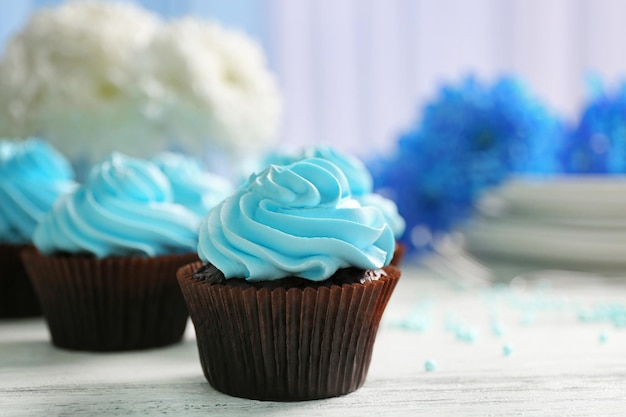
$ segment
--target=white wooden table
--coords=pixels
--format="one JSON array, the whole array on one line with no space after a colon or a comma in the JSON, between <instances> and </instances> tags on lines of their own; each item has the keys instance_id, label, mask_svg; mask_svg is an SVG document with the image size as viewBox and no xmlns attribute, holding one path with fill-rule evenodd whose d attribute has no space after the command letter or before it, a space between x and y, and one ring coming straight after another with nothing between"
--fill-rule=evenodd
<instances>
[{"instance_id":1,"label":"white wooden table","mask_svg":"<svg viewBox=\"0 0 626 417\"><path fill-rule=\"evenodd\" d=\"M626 306L626 277L608 279L561 274L516 283L513 289L461 289L416 266L403 266L404 274L390 303L379 332L367 382L361 389L345 397L298 403L259 402L230 397L213 390L203 377L196 350L193 329L190 322L183 343L167 348L131 353L98 354L64 351L51 346L43 319L0 322L0 416L131 415L218 415L327 416L402 415L479 416L500 415L595 416L626 416L626 328L618 328L607 321L583 322L578 316L594 306ZM437 362L437 369L428 373L423 366L428 358ZM505 344L513 348L510 356L503 353Z\"/></svg>"}]
</instances>

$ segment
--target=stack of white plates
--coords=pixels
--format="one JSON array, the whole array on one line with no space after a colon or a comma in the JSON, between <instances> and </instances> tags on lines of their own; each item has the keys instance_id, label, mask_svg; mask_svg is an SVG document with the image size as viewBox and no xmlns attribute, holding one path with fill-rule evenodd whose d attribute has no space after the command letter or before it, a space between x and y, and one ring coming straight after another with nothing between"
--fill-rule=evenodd
<instances>
[{"instance_id":1,"label":"stack of white plates","mask_svg":"<svg viewBox=\"0 0 626 417\"><path fill-rule=\"evenodd\" d=\"M556 269L595 271L626 271L626 176L566 176L548 179L515 178L487 195L479 201L476 215L463 230L466 250L480 259L501 262L512 262L530 267L539 265Z\"/></svg>"}]
</instances>

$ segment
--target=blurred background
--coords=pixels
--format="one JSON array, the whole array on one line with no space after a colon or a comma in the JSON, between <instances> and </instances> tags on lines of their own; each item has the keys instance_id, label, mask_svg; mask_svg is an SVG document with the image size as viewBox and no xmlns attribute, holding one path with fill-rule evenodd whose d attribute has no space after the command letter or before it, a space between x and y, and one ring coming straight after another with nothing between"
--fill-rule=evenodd
<instances>
[{"instance_id":1,"label":"blurred background","mask_svg":"<svg viewBox=\"0 0 626 417\"><path fill-rule=\"evenodd\" d=\"M455 81L469 72L486 79L507 73L519 76L540 100L567 119L575 118L586 96L585 75L595 73L608 83L618 83L626 69L626 50L623 46L626 30L623 20L626 4L620 0L512 0L508 1L490 0L336 0L330 1L308 0L136 0L135 2L167 18L189 14L218 20L225 26L242 30L259 41L267 54L270 68L276 73L285 103L279 143L295 147L304 144L330 142L339 149L359 154L384 151L394 144L398 135L417 117L421 105L435 94L441 83ZM62 0L1 0L0 5L0 46L27 21L29 15L39 7L58 5Z\"/></svg>"}]
</instances>

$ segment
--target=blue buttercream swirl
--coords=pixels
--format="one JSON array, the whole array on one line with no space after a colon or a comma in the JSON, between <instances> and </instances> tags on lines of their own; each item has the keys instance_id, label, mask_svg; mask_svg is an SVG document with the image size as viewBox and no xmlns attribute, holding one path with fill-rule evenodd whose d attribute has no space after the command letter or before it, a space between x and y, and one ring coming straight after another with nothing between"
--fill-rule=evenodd
<instances>
[{"instance_id":1,"label":"blue buttercream swirl","mask_svg":"<svg viewBox=\"0 0 626 417\"><path fill-rule=\"evenodd\" d=\"M203 217L218 203L233 192L234 188L228 180L204 170L196 160L181 154L170 152L162 152L151 159L167 177L171 184L175 202L184 206Z\"/></svg>"},{"instance_id":2,"label":"blue buttercream swirl","mask_svg":"<svg viewBox=\"0 0 626 417\"><path fill-rule=\"evenodd\" d=\"M316 147L306 148L303 152L304 157L311 158L315 157L327 160L338 166L346 176L353 196L359 196L372 193L373 189L373 179L371 174L363 162L357 158L351 155L341 153L329 146L320 146Z\"/></svg>"},{"instance_id":3,"label":"blue buttercream swirl","mask_svg":"<svg viewBox=\"0 0 626 417\"><path fill-rule=\"evenodd\" d=\"M318 282L327 279L340 268L351 266L366 269L379 268L390 263L395 247L395 239L380 210L373 207L362 207L350 194L347 179L342 170L329 161L318 158L303 159L288 166L271 165L259 174L252 175L246 184L211 210L202 222L199 234L198 255L205 262L210 262L223 272L226 278L244 278L250 281L273 280L293 275Z\"/></svg>"},{"instance_id":4,"label":"blue buttercream swirl","mask_svg":"<svg viewBox=\"0 0 626 417\"><path fill-rule=\"evenodd\" d=\"M317 157L330 161L339 167L346 176L352 196L360 202L362 206L370 206L375 207L382 211L385 219L389 224L397 240L405 231L405 221L399 214L397 206L395 202L377 193L373 193L373 178L366 166L361 160L351 155L338 152L336 149L328 146L319 146L317 147L304 148L303 154L307 157Z\"/></svg>"},{"instance_id":5,"label":"blue buttercream swirl","mask_svg":"<svg viewBox=\"0 0 626 417\"><path fill-rule=\"evenodd\" d=\"M13 244L30 243L37 224L50 209L59 196L70 192L77 186L71 166L65 157L46 142L34 138L25 140L9 139L0 140L0 241Z\"/></svg>"},{"instance_id":6,"label":"blue buttercream swirl","mask_svg":"<svg viewBox=\"0 0 626 417\"><path fill-rule=\"evenodd\" d=\"M285 165L291 164L301 159L314 158L320 158L331 162L341 169L346 176L351 194L357 196L371 193L373 189L373 179L371 174L363 162L354 156L338 152L337 150L330 146L314 146L312 147L306 147L296 152L288 153L277 153L269 154L266 158L266 164Z\"/></svg>"},{"instance_id":7,"label":"blue buttercream swirl","mask_svg":"<svg viewBox=\"0 0 626 417\"><path fill-rule=\"evenodd\" d=\"M396 238L398 238L405 232L405 221L399 214L397 206L395 202L377 193L373 193L373 178L370 172L362 161L351 155L342 153L329 146L305 147L299 152L291 154L280 154L278 153L268 156L268 161L277 164L286 165L307 158L320 158L331 162L341 169L346 176L350 190L351 195L356 199L364 206L371 206L376 207L382 211L385 218L388 222Z\"/></svg>"},{"instance_id":8,"label":"blue buttercream swirl","mask_svg":"<svg viewBox=\"0 0 626 417\"><path fill-rule=\"evenodd\" d=\"M36 247L43 253L67 252L76 254L90 253L100 258L111 256L155 256L196 251L198 226L201 218L181 205L174 203L170 183L157 166L145 160L131 158L119 153L114 153L91 169L86 183L60 200L36 228L33 240Z\"/></svg>"},{"instance_id":9,"label":"blue buttercream swirl","mask_svg":"<svg viewBox=\"0 0 626 417\"><path fill-rule=\"evenodd\" d=\"M405 221L398 211L398 207L394 201L383 196L377 193L369 193L354 197L356 198L362 206L370 206L378 208L382 213L385 219L391 228L396 239L398 239L404 233L406 226Z\"/></svg>"}]
</instances>

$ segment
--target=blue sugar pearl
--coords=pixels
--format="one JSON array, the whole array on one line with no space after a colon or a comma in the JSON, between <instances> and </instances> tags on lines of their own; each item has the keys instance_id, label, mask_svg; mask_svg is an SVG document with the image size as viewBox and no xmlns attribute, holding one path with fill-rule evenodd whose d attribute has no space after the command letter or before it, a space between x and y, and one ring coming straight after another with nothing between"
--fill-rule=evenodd
<instances>
[{"instance_id":1,"label":"blue sugar pearl","mask_svg":"<svg viewBox=\"0 0 626 417\"><path fill-rule=\"evenodd\" d=\"M509 357L507 356L511 356L513 352L513 346L509 344L505 344L502 349L503 355Z\"/></svg>"},{"instance_id":2,"label":"blue sugar pearl","mask_svg":"<svg viewBox=\"0 0 626 417\"><path fill-rule=\"evenodd\" d=\"M430 372L432 372L436 370L437 366L437 364L435 360L430 359L425 361L424 366L425 371Z\"/></svg>"},{"instance_id":3,"label":"blue sugar pearl","mask_svg":"<svg viewBox=\"0 0 626 417\"><path fill-rule=\"evenodd\" d=\"M491 325L491 331L494 336L499 336L497 337L503 336L505 332L503 324L497 321L493 321Z\"/></svg>"},{"instance_id":4,"label":"blue sugar pearl","mask_svg":"<svg viewBox=\"0 0 626 417\"><path fill-rule=\"evenodd\" d=\"M601 332L598 338L600 344L605 344L608 340L608 336L605 332Z\"/></svg>"},{"instance_id":5,"label":"blue sugar pearl","mask_svg":"<svg viewBox=\"0 0 626 417\"><path fill-rule=\"evenodd\" d=\"M478 328L462 326L457 329L455 334L457 339L465 342L472 343L476 341L479 335Z\"/></svg>"}]
</instances>

